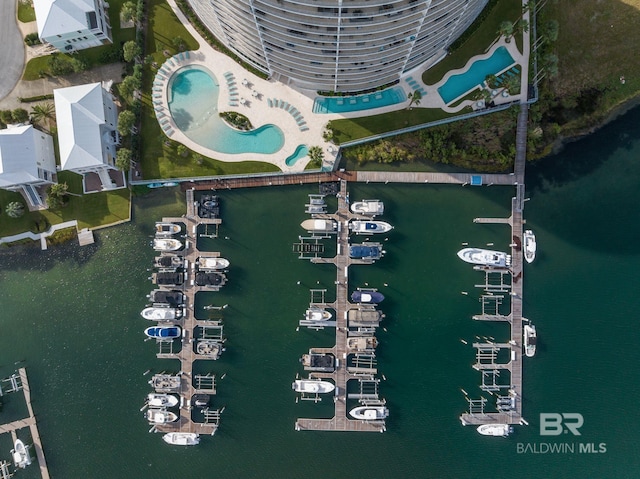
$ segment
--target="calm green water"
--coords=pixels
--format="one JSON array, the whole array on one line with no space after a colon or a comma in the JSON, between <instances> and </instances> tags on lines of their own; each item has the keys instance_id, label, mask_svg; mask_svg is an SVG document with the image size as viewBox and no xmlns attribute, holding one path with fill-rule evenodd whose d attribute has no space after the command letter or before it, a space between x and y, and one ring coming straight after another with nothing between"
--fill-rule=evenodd
<instances>
[{"instance_id":1,"label":"calm green water","mask_svg":"<svg viewBox=\"0 0 640 479\"><path fill-rule=\"evenodd\" d=\"M459 424L458 416L467 408L460 388L479 398L480 374L473 370L474 349L459 342L482 334L504 340L508 331L504 325L478 324L470 318L481 310L475 285L483 278L454 255L463 242L505 249L510 241L508 227L473 224L474 216L507 216L512 189L439 186L351 185L351 198L377 197L385 201L385 219L396 226L385 246L388 255L375 265L351 268L352 285L377 285L385 295L386 331L380 331L379 369L386 377L380 388L391 410L387 434L294 432L295 417L329 416L331 405L296 404L290 383L302 371L297 359L312 346L331 346L331 332L295 331L309 300L309 287L333 287L334 269L298 260L290 249L300 233L306 194L318 192L311 186L223 192L221 239L202 241L200 246L218 250L232 263L228 284L221 292L198 298L198 304L230 304L225 311L227 350L219 361L195 365L198 370L226 374L214 403L226 407L219 432L196 448L181 449L164 445L160 435L151 435L139 409L149 388L144 371L178 371L178 362L155 359L155 345L144 340L145 321L138 315L152 286L147 279L154 254L149 245L154 220L185 212L181 195L165 188L135 201L134 223L100 232L95 247L66 246L47 252L2 250L0 257L0 373L6 377L20 360L26 360L45 451L53 478L154 478L193 477L285 478L369 477L373 478L586 477L614 478L639 476L637 413L638 382L637 289L640 182L640 108L588 139L568 146L563 154L528 168L527 224L537 232L539 252L536 262L525 270L525 314L537 325L540 342L537 356L525 363L524 416L532 425L518 428L510 439L486 438ZM581 437L544 438L537 433L540 412L578 412L585 418ZM606 442L606 454L517 454L516 443ZM0 417L10 420L23 413L17 397L7 397ZM8 458L9 442L5 434L0 441L0 457ZM21 477L38 477L34 468L20 473Z\"/></svg>"}]
</instances>

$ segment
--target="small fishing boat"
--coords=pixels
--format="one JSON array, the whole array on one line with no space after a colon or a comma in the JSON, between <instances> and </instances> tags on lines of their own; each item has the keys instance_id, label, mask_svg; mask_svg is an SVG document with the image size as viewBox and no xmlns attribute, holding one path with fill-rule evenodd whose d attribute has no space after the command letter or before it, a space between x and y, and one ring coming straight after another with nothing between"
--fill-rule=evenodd
<instances>
[{"instance_id":1,"label":"small fishing boat","mask_svg":"<svg viewBox=\"0 0 640 479\"><path fill-rule=\"evenodd\" d=\"M305 319L309 321L324 321L328 320L333 316L330 312L320 308L308 308L305 313Z\"/></svg>"},{"instance_id":2,"label":"small fishing boat","mask_svg":"<svg viewBox=\"0 0 640 479\"><path fill-rule=\"evenodd\" d=\"M505 424L485 424L480 426L476 429L480 434L488 436L501 437L507 437L513 430L512 426Z\"/></svg>"},{"instance_id":3,"label":"small fishing boat","mask_svg":"<svg viewBox=\"0 0 640 479\"><path fill-rule=\"evenodd\" d=\"M381 245L376 243L363 243L349 246L349 257L356 259L369 259L373 260L381 258L383 251Z\"/></svg>"},{"instance_id":4,"label":"small fishing boat","mask_svg":"<svg viewBox=\"0 0 640 479\"><path fill-rule=\"evenodd\" d=\"M167 410L163 409L157 409L148 409L145 414L145 416L150 423L157 424L164 424L176 421L178 418L177 414Z\"/></svg>"},{"instance_id":5,"label":"small fishing boat","mask_svg":"<svg viewBox=\"0 0 640 479\"><path fill-rule=\"evenodd\" d=\"M149 307L142 310L141 315L144 319L155 321L170 321L182 318L183 313L182 309L178 308L164 307L156 306L152 306L154 307Z\"/></svg>"},{"instance_id":6,"label":"small fishing boat","mask_svg":"<svg viewBox=\"0 0 640 479\"><path fill-rule=\"evenodd\" d=\"M209 405L210 401L210 396L207 394L198 393L200 394L194 394L192 397L192 402L195 406L200 407L205 407Z\"/></svg>"},{"instance_id":7,"label":"small fishing boat","mask_svg":"<svg viewBox=\"0 0 640 479\"><path fill-rule=\"evenodd\" d=\"M292 385L293 390L297 392L318 394L327 393L334 391L335 385L330 382L312 379L308 379L306 380L295 380Z\"/></svg>"},{"instance_id":8,"label":"small fishing boat","mask_svg":"<svg viewBox=\"0 0 640 479\"><path fill-rule=\"evenodd\" d=\"M464 261L469 263L487 266L501 267L504 268L509 267L511 263L511 256L503 252L499 252L485 249L475 248L464 248L457 253L458 257Z\"/></svg>"},{"instance_id":9,"label":"small fishing boat","mask_svg":"<svg viewBox=\"0 0 640 479\"><path fill-rule=\"evenodd\" d=\"M155 392L176 392L180 390L181 384L181 376L173 376L165 374L155 374L148 383L154 388Z\"/></svg>"},{"instance_id":10,"label":"small fishing boat","mask_svg":"<svg viewBox=\"0 0 640 479\"><path fill-rule=\"evenodd\" d=\"M199 444L200 440L199 435L195 433L177 432L171 432L163 435L163 439L166 443L174 445L190 446Z\"/></svg>"},{"instance_id":11,"label":"small fishing boat","mask_svg":"<svg viewBox=\"0 0 640 479\"><path fill-rule=\"evenodd\" d=\"M353 213L375 216L373 215L380 215L384 213L384 205L382 201L376 200L362 200L351 204L350 208Z\"/></svg>"},{"instance_id":12,"label":"small fishing boat","mask_svg":"<svg viewBox=\"0 0 640 479\"><path fill-rule=\"evenodd\" d=\"M148 189L149 188L154 188L171 187L178 186L178 182L157 182L155 183L151 183L147 184Z\"/></svg>"},{"instance_id":13,"label":"small fishing boat","mask_svg":"<svg viewBox=\"0 0 640 479\"><path fill-rule=\"evenodd\" d=\"M181 227L179 225L172 223L159 222L155 224L156 231L156 235L173 235L178 233L181 231Z\"/></svg>"},{"instance_id":14,"label":"small fishing boat","mask_svg":"<svg viewBox=\"0 0 640 479\"><path fill-rule=\"evenodd\" d=\"M179 240L172 238L154 238L153 242L153 246L154 250L159 251L174 251L182 248L183 244Z\"/></svg>"},{"instance_id":15,"label":"small fishing boat","mask_svg":"<svg viewBox=\"0 0 640 479\"><path fill-rule=\"evenodd\" d=\"M523 331L524 341L523 339L525 354L528 357L532 357L535 355L536 349L537 334L535 326L530 324L524 325Z\"/></svg>"},{"instance_id":16,"label":"small fishing boat","mask_svg":"<svg viewBox=\"0 0 640 479\"><path fill-rule=\"evenodd\" d=\"M349 337L347 340L347 348L351 350L360 351L371 351L377 347L378 343L376 338L372 336L368 337Z\"/></svg>"},{"instance_id":17,"label":"small fishing boat","mask_svg":"<svg viewBox=\"0 0 640 479\"><path fill-rule=\"evenodd\" d=\"M337 222L333 220L313 219L304 220L301 224L302 228L310 232L321 233L333 233L337 231Z\"/></svg>"},{"instance_id":18,"label":"small fishing boat","mask_svg":"<svg viewBox=\"0 0 640 479\"><path fill-rule=\"evenodd\" d=\"M393 227L389 223L381 221L356 221L350 221L350 228L353 233L360 234L368 234L385 233L390 231Z\"/></svg>"},{"instance_id":19,"label":"small fishing boat","mask_svg":"<svg viewBox=\"0 0 640 479\"><path fill-rule=\"evenodd\" d=\"M351 298L352 301L358 303L363 303L376 304L382 302L385 298L383 294L377 291L373 290L357 290L352 293Z\"/></svg>"},{"instance_id":20,"label":"small fishing boat","mask_svg":"<svg viewBox=\"0 0 640 479\"><path fill-rule=\"evenodd\" d=\"M230 263L227 259L218 257L199 257L198 260L198 266L199 270L203 271L212 270L220 270L225 269L229 267Z\"/></svg>"},{"instance_id":21,"label":"small fishing boat","mask_svg":"<svg viewBox=\"0 0 640 479\"><path fill-rule=\"evenodd\" d=\"M379 405L381 406L364 406L356 407L350 410L349 413L353 418L363 420L381 420L387 418L389 414L389 410L385 406Z\"/></svg>"},{"instance_id":22,"label":"small fishing boat","mask_svg":"<svg viewBox=\"0 0 640 479\"><path fill-rule=\"evenodd\" d=\"M145 333L148 337L152 338L161 339L172 339L177 338L181 336L181 328L176 326L157 326L151 327L145 329Z\"/></svg>"},{"instance_id":23,"label":"small fishing boat","mask_svg":"<svg viewBox=\"0 0 640 479\"><path fill-rule=\"evenodd\" d=\"M28 449L20 439L15 439L14 447L11 451L12 456L15 466L23 469L30 465L32 461Z\"/></svg>"},{"instance_id":24,"label":"small fishing boat","mask_svg":"<svg viewBox=\"0 0 640 479\"><path fill-rule=\"evenodd\" d=\"M147 402L150 407L154 408L173 407L179 404L179 400L176 396L169 394L150 393L147 397Z\"/></svg>"},{"instance_id":25,"label":"small fishing boat","mask_svg":"<svg viewBox=\"0 0 640 479\"><path fill-rule=\"evenodd\" d=\"M528 263L532 263L535 259L537 246L536 243L536 238L532 230L526 230L523 235L524 251L524 258Z\"/></svg>"}]
</instances>

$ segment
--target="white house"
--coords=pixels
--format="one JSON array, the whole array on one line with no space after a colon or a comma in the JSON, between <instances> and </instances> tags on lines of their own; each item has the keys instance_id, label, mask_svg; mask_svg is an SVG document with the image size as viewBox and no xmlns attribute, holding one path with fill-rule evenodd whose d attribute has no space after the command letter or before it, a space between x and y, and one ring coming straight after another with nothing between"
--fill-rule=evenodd
<instances>
[{"instance_id":1,"label":"white house","mask_svg":"<svg viewBox=\"0 0 640 479\"><path fill-rule=\"evenodd\" d=\"M12 126L6 129L0 130L0 188L21 193L27 199L30 209L44 208L44 203L37 188L51 184L56 182L56 166L52 136L35 129L31 124L25 126Z\"/></svg>"},{"instance_id":2,"label":"white house","mask_svg":"<svg viewBox=\"0 0 640 479\"><path fill-rule=\"evenodd\" d=\"M70 52L102 45L112 43L112 34L108 16L106 12L108 4L102 0L33 0L39 37L43 42L47 42L62 52Z\"/></svg>"},{"instance_id":3,"label":"white house","mask_svg":"<svg viewBox=\"0 0 640 479\"><path fill-rule=\"evenodd\" d=\"M109 170L118 171L115 165L116 149L120 139L117 130L117 110L111 94L102 87L101 83L93 83L54 90L54 99L58 129L58 135L61 170L67 170L87 176L92 173L98 175L103 189L112 189L116 187L114 181L109 174Z\"/></svg>"}]
</instances>

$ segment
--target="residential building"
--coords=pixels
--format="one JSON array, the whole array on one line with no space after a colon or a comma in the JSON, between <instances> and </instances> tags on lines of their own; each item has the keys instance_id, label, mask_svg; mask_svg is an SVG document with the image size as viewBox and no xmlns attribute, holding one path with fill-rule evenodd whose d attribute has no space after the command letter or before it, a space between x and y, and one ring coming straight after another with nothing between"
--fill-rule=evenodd
<instances>
[{"instance_id":1,"label":"residential building","mask_svg":"<svg viewBox=\"0 0 640 479\"><path fill-rule=\"evenodd\" d=\"M39 37L42 41L50 44L62 52L70 52L112 43L112 33L106 9L109 5L103 0L33 0Z\"/></svg>"},{"instance_id":2,"label":"residential building","mask_svg":"<svg viewBox=\"0 0 640 479\"><path fill-rule=\"evenodd\" d=\"M451 43L465 31L486 5L488 0L209 0L188 0L197 15L219 40L244 60L260 70L281 81L303 89L350 92L372 89L397 81L403 73L408 72L429 61L433 63L442 57Z\"/></svg>"},{"instance_id":3,"label":"residential building","mask_svg":"<svg viewBox=\"0 0 640 479\"><path fill-rule=\"evenodd\" d=\"M21 193L27 201L30 209L39 209L44 207L42 191L46 186L56 182L56 169L55 156L52 137L45 133L35 129L32 125L19 125L0 130L0 188Z\"/></svg>"},{"instance_id":4,"label":"residential building","mask_svg":"<svg viewBox=\"0 0 640 479\"><path fill-rule=\"evenodd\" d=\"M71 171L85 176L85 193L87 190L87 178L98 176L102 190L116 188L116 176L121 179L122 175L115 166L116 149L120 139L117 129L117 109L112 96L100 83L92 83L54 90L54 99L58 129L58 136L60 159L60 169Z\"/></svg>"}]
</instances>

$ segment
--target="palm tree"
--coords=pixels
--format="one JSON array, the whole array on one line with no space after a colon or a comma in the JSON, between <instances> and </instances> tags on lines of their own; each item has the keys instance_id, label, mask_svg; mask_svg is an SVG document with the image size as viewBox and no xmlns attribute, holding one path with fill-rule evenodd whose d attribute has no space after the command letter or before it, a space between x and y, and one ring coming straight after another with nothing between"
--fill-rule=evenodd
<instances>
[{"instance_id":1,"label":"palm tree","mask_svg":"<svg viewBox=\"0 0 640 479\"><path fill-rule=\"evenodd\" d=\"M24 213L24 204L23 204L19 202L11 202L7 204L5 211L7 215L11 218L17 218L21 217Z\"/></svg>"},{"instance_id":2,"label":"palm tree","mask_svg":"<svg viewBox=\"0 0 640 479\"><path fill-rule=\"evenodd\" d=\"M313 167L321 168L324 158L324 152L320 146L311 146L308 151L308 155L310 159L310 165Z\"/></svg>"},{"instance_id":3,"label":"palm tree","mask_svg":"<svg viewBox=\"0 0 640 479\"><path fill-rule=\"evenodd\" d=\"M408 98L410 102L407 108L411 109L412 104L419 105L422 98L422 95L420 91L416 90L408 94Z\"/></svg>"},{"instance_id":4,"label":"palm tree","mask_svg":"<svg viewBox=\"0 0 640 479\"><path fill-rule=\"evenodd\" d=\"M513 34L514 30L514 26L512 22L508 21L503 21L500 25L498 30L497 33L502 36L505 36L505 40L506 42L510 42L511 37Z\"/></svg>"},{"instance_id":5,"label":"palm tree","mask_svg":"<svg viewBox=\"0 0 640 479\"><path fill-rule=\"evenodd\" d=\"M47 125L47 130L51 130L51 120L55 120L55 107L53 103L42 103L36 105L32 107L31 114L31 121L37 124L46 121Z\"/></svg>"},{"instance_id":6,"label":"palm tree","mask_svg":"<svg viewBox=\"0 0 640 479\"><path fill-rule=\"evenodd\" d=\"M49 209L58 209L65 206L68 187L67 183L55 183L50 186L47 197L47 201Z\"/></svg>"},{"instance_id":7,"label":"palm tree","mask_svg":"<svg viewBox=\"0 0 640 479\"><path fill-rule=\"evenodd\" d=\"M116 160L115 164L118 169L122 171L127 171L131 168L132 158L132 151L126 148L120 148L117 152L116 156Z\"/></svg>"}]
</instances>

